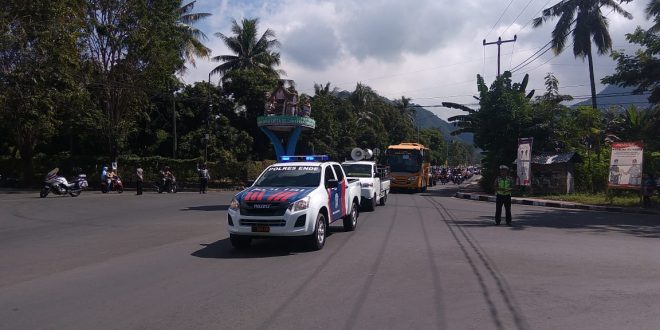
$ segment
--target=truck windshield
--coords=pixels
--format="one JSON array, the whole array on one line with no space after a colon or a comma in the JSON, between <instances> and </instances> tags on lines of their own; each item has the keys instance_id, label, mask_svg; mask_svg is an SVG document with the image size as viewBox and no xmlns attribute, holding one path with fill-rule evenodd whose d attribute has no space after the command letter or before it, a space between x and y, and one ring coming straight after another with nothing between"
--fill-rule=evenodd
<instances>
[{"instance_id":1,"label":"truck windshield","mask_svg":"<svg viewBox=\"0 0 660 330\"><path fill-rule=\"evenodd\" d=\"M400 172L415 173L420 171L421 164L420 159L418 154L414 153L399 153L388 153L387 158L388 163L391 172Z\"/></svg>"},{"instance_id":2,"label":"truck windshield","mask_svg":"<svg viewBox=\"0 0 660 330\"><path fill-rule=\"evenodd\" d=\"M372 167L371 165L361 164L343 164L342 166L346 174L346 176L351 177L371 177L372 175Z\"/></svg>"},{"instance_id":3,"label":"truck windshield","mask_svg":"<svg viewBox=\"0 0 660 330\"><path fill-rule=\"evenodd\" d=\"M320 185L321 173L321 168L318 166L273 166L268 168L258 180L254 184L255 187L315 187Z\"/></svg>"}]
</instances>

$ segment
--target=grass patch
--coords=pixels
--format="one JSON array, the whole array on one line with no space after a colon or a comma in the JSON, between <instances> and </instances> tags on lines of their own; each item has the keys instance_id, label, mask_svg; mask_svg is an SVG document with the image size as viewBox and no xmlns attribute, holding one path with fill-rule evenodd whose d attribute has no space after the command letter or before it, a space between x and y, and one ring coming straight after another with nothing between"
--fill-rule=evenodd
<instances>
[{"instance_id":1,"label":"grass patch","mask_svg":"<svg viewBox=\"0 0 660 330\"><path fill-rule=\"evenodd\" d=\"M584 204L595 205L629 207L641 207L641 201L640 196L638 193L628 192L618 192L609 196L604 193L589 194L585 193L578 193L567 195L550 195L532 196L536 198L561 201ZM657 208L660 203L660 198L656 195L652 197L652 205Z\"/></svg>"}]
</instances>

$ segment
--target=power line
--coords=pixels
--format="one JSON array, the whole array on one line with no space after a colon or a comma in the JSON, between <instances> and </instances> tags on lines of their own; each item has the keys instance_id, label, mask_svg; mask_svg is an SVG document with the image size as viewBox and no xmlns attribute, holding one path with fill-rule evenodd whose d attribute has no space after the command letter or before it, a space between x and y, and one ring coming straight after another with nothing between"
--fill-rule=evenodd
<instances>
[{"instance_id":1,"label":"power line","mask_svg":"<svg viewBox=\"0 0 660 330\"><path fill-rule=\"evenodd\" d=\"M528 2L518 15L514 18L513 22L500 34L500 36L504 35L504 34L517 20L524 12L532 2L534 0L529 0Z\"/></svg>"},{"instance_id":2,"label":"power line","mask_svg":"<svg viewBox=\"0 0 660 330\"><path fill-rule=\"evenodd\" d=\"M490 31L488 32L484 38L485 40L488 36L494 29L501 20L503 16L506 12L510 6L512 4L513 0L511 0L500 16L496 22L492 27Z\"/></svg>"},{"instance_id":3,"label":"power line","mask_svg":"<svg viewBox=\"0 0 660 330\"><path fill-rule=\"evenodd\" d=\"M512 73L518 71L527 66L545 54L550 48L548 48L542 53L523 65L529 58L522 62L511 70ZM527 73L537 69L560 55L561 54L555 54L554 56L546 61L542 64L524 72ZM566 37L576 29L574 27L563 36ZM614 7L604 16L606 17L610 15L614 11ZM548 46L553 41L551 40L538 51ZM569 46L564 48L570 48L574 43L574 39ZM572 24L578 19L573 19ZM530 58L534 56L533 54Z\"/></svg>"},{"instance_id":4,"label":"power line","mask_svg":"<svg viewBox=\"0 0 660 330\"><path fill-rule=\"evenodd\" d=\"M544 51L545 48L549 46L553 42L551 41L550 41L547 43L534 53L517 65L511 69L511 72L515 72L518 68L524 65L526 65L526 62L530 61L528 62L530 63L535 60L535 59L531 59L539 53L543 51L543 54L539 55L541 56L551 48L548 48Z\"/></svg>"},{"instance_id":5,"label":"power line","mask_svg":"<svg viewBox=\"0 0 660 330\"><path fill-rule=\"evenodd\" d=\"M543 11L546 7L552 0L548 0L532 17L528 22L519 29L516 33L517 34L523 30L528 24L532 22L537 15Z\"/></svg>"}]
</instances>

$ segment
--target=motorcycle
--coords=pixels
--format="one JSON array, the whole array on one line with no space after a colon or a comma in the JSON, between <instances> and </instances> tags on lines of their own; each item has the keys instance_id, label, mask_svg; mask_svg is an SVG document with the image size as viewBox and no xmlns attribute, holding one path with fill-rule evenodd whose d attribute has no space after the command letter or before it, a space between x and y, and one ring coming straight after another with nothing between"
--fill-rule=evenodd
<instances>
[{"instance_id":1,"label":"motorcycle","mask_svg":"<svg viewBox=\"0 0 660 330\"><path fill-rule=\"evenodd\" d=\"M454 184L459 185L464 181L464 179L461 174L453 174L452 181Z\"/></svg>"},{"instance_id":2,"label":"motorcycle","mask_svg":"<svg viewBox=\"0 0 660 330\"><path fill-rule=\"evenodd\" d=\"M117 191L118 193L122 193L124 189L123 188L123 184L120 177L119 176L115 176L109 179L108 179L101 183L101 191L102 193L106 193L110 191Z\"/></svg>"},{"instance_id":3,"label":"motorcycle","mask_svg":"<svg viewBox=\"0 0 660 330\"><path fill-rule=\"evenodd\" d=\"M58 195L64 195L68 194L73 197L79 196L82 191L88 187L88 183L85 174L79 174L70 184L63 176L57 175L59 169L55 169L47 174L44 185L40 192L40 197L44 198L51 192Z\"/></svg>"},{"instance_id":4,"label":"motorcycle","mask_svg":"<svg viewBox=\"0 0 660 330\"><path fill-rule=\"evenodd\" d=\"M166 192L171 193L176 193L177 191L177 186L175 177L173 175L169 175L171 176L162 177L159 183L158 182L155 186L157 192L160 193Z\"/></svg>"}]
</instances>

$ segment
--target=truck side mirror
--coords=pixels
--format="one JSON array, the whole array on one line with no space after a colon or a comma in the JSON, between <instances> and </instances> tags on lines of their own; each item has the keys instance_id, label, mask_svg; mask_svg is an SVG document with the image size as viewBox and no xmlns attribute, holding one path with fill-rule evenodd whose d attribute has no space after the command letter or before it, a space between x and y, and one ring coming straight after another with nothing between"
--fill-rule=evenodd
<instances>
[{"instance_id":1,"label":"truck side mirror","mask_svg":"<svg viewBox=\"0 0 660 330\"><path fill-rule=\"evenodd\" d=\"M338 188L339 184L338 180L334 179L330 179L326 180L326 187L329 188Z\"/></svg>"}]
</instances>

